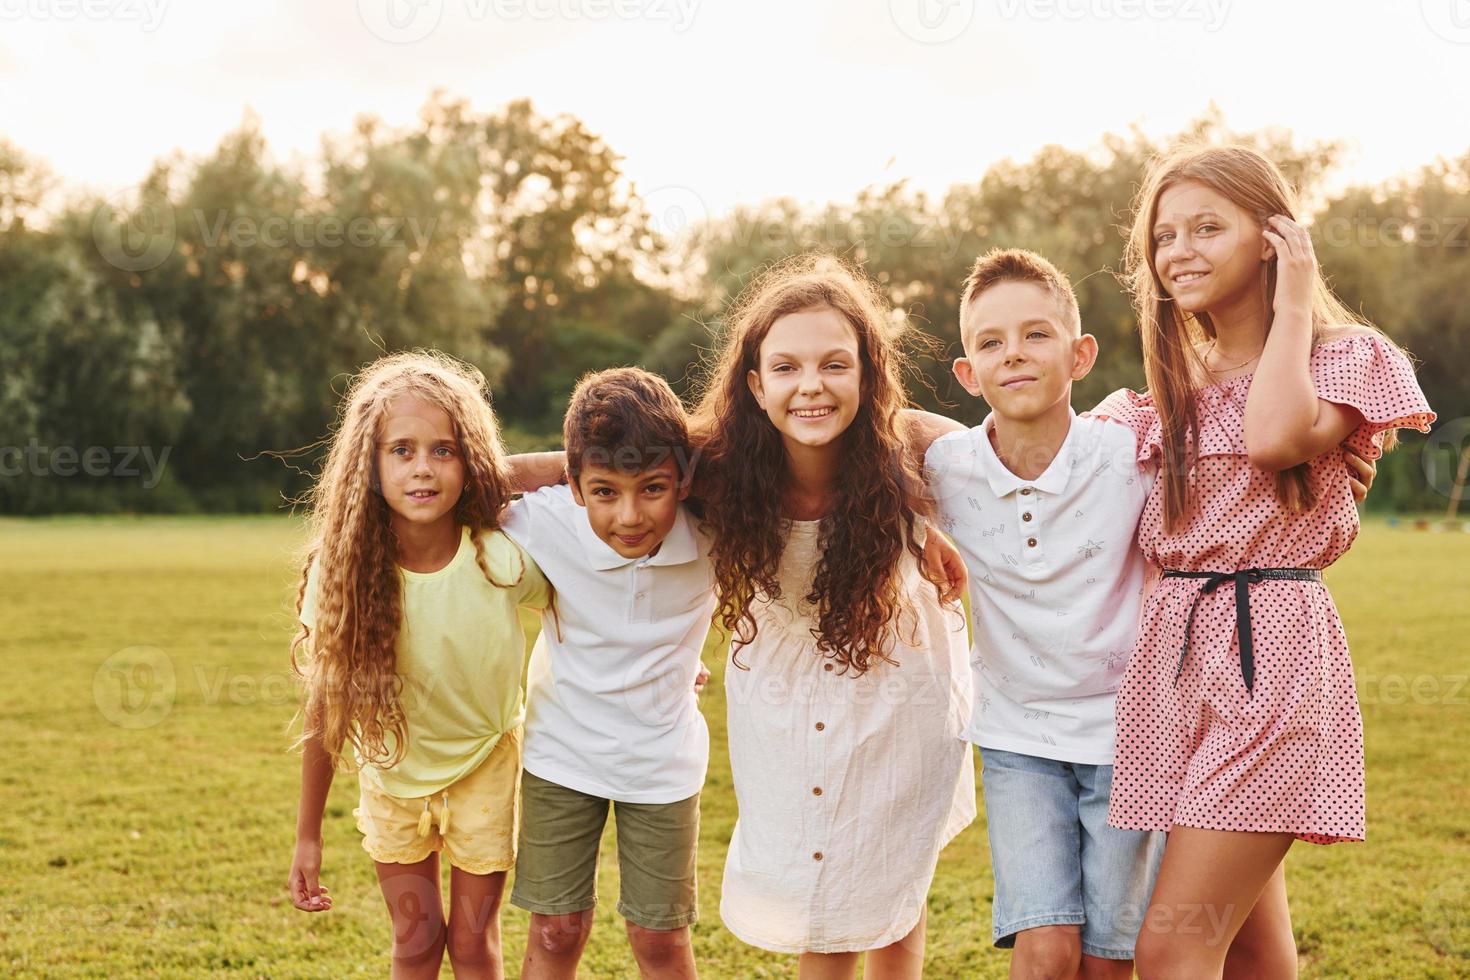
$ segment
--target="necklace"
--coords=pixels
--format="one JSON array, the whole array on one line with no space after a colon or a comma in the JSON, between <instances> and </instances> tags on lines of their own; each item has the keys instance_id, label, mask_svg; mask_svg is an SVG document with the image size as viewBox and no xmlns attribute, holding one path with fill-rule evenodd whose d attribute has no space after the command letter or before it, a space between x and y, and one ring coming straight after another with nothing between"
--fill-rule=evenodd
<instances>
[{"instance_id":1,"label":"necklace","mask_svg":"<svg viewBox=\"0 0 1470 980\"><path fill-rule=\"evenodd\" d=\"M1217 374L1238 369L1245 366L1258 359L1263 351L1259 351L1251 357L1236 364L1218 368L1210 368L1208 361L1215 356L1218 338L1212 339L1210 347L1206 354L1205 363L1206 369L1212 374Z\"/></svg>"}]
</instances>

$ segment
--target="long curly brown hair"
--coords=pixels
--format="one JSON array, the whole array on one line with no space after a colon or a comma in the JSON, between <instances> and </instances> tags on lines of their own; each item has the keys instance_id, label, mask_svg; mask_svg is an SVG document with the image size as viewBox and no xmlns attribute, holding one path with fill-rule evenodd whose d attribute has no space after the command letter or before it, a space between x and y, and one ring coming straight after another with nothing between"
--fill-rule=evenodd
<instances>
[{"instance_id":1,"label":"long curly brown hair","mask_svg":"<svg viewBox=\"0 0 1470 980\"><path fill-rule=\"evenodd\" d=\"M734 637L734 653L757 637L753 601L781 599L778 570L786 539L782 506L789 479L783 439L748 387L747 373L758 368L760 347L775 322L786 315L830 308L845 319L858 338L862 395L857 414L841 438L842 461L834 489L835 501L819 527L820 558L807 600L817 608L816 649L855 675L865 673L876 659L891 662L892 626L911 609L899 575L903 549L921 557L912 535L915 518L914 489L921 486L916 462L904 450L899 414L908 402L901 375L907 360L903 342L907 323L886 314L890 307L863 272L827 254L807 254L786 259L753 280L728 311L722 343L706 370L701 401L695 413L695 435L701 444L696 486L713 539L712 555L720 598L717 616Z\"/></svg>"},{"instance_id":2,"label":"long curly brown hair","mask_svg":"<svg viewBox=\"0 0 1470 980\"><path fill-rule=\"evenodd\" d=\"M479 567L489 582L508 589L520 582L497 582L485 558L480 533L498 528L512 492L485 379L478 369L436 351L411 351L379 358L354 378L344 396L324 464L314 488L305 496L311 533L300 575L296 604L299 615L315 564L315 630L303 625L290 646L293 669L306 681L305 721L301 741L317 737L335 765L341 763L344 746L350 743L361 761L387 767L399 761L406 748L406 721L402 700L402 682L395 670L395 648L401 621L401 580L389 506L381 495L376 466L377 446L386 406L395 397L410 395L439 406L451 417L465 471L465 483L454 512L459 525L470 530Z\"/></svg>"}]
</instances>

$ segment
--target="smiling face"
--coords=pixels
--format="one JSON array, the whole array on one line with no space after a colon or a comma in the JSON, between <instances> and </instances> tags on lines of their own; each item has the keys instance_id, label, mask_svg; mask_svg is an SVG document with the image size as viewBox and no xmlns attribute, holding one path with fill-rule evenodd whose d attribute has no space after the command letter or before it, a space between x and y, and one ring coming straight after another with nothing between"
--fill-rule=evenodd
<instances>
[{"instance_id":1,"label":"smiling face","mask_svg":"<svg viewBox=\"0 0 1470 980\"><path fill-rule=\"evenodd\" d=\"M1230 306L1260 289L1262 264L1270 254L1260 223L1212 187L1195 180L1183 180L1169 186L1160 194L1152 232L1153 267L1165 291L1184 313L1208 312Z\"/></svg>"},{"instance_id":2,"label":"smiling face","mask_svg":"<svg viewBox=\"0 0 1470 980\"><path fill-rule=\"evenodd\" d=\"M1071 383L1086 376L1097 356L1096 341L1089 335L1079 335L1068 325L1057 299L1041 284L1025 281L1003 281L983 290L963 313L962 337L966 354L952 365L957 378L970 394L983 398L1000 417L1018 421L1032 421L1069 404Z\"/></svg>"},{"instance_id":3,"label":"smiling face","mask_svg":"<svg viewBox=\"0 0 1470 980\"><path fill-rule=\"evenodd\" d=\"M788 314L775 320L759 348L757 369L748 371L747 382L755 398L787 445L817 448L832 445L855 419L861 399L862 367L857 334L843 316L829 307Z\"/></svg>"},{"instance_id":4,"label":"smiling face","mask_svg":"<svg viewBox=\"0 0 1470 980\"><path fill-rule=\"evenodd\" d=\"M589 522L596 535L624 558L640 558L656 553L676 522L679 503L689 495L688 481L681 481L677 464L671 459L646 470L631 472L584 462L578 477L571 487L576 502L586 508Z\"/></svg>"},{"instance_id":5,"label":"smiling face","mask_svg":"<svg viewBox=\"0 0 1470 980\"><path fill-rule=\"evenodd\" d=\"M411 395L401 395L387 401L379 433L376 462L381 492L393 515L393 521L428 526L447 520L451 522L465 485L465 467L452 419L444 409L429 401Z\"/></svg>"}]
</instances>

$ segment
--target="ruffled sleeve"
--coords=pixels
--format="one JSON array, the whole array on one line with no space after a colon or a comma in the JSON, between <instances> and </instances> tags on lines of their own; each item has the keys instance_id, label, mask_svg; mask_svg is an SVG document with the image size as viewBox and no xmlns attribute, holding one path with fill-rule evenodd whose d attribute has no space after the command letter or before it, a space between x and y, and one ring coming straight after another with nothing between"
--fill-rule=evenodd
<instances>
[{"instance_id":1,"label":"ruffled sleeve","mask_svg":"<svg viewBox=\"0 0 1470 980\"><path fill-rule=\"evenodd\" d=\"M1320 399L1352 407L1361 413L1363 421L1345 441L1345 445L1368 460L1381 457L1384 432L1395 428L1413 428L1425 433L1437 416L1430 408L1415 377L1413 367L1405 354L1387 338L1376 334L1357 334L1320 343L1312 352L1310 366L1314 385Z\"/></svg>"},{"instance_id":2,"label":"ruffled sleeve","mask_svg":"<svg viewBox=\"0 0 1470 980\"><path fill-rule=\"evenodd\" d=\"M1156 409L1150 396L1123 387L1108 396L1092 410L1083 414L1088 417L1103 418L1118 422L1130 428L1135 435L1138 463L1149 463L1162 452L1162 433Z\"/></svg>"}]
</instances>

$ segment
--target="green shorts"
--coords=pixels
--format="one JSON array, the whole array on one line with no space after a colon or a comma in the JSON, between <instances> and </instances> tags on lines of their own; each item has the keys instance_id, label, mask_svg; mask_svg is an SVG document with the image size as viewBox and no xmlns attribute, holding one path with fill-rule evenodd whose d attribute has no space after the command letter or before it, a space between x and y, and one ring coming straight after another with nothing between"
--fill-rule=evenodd
<instances>
[{"instance_id":1,"label":"green shorts","mask_svg":"<svg viewBox=\"0 0 1470 980\"><path fill-rule=\"evenodd\" d=\"M547 916L580 913L595 907L599 848L610 805L614 812L621 887L617 911L628 921L651 930L675 930L697 920L696 859L699 822L699 793L678 802L659 804L615 802L573 790L538 777L528 771L523 773L521 834L511 901L517 907Z\"/></svg>"}]
</instances>

